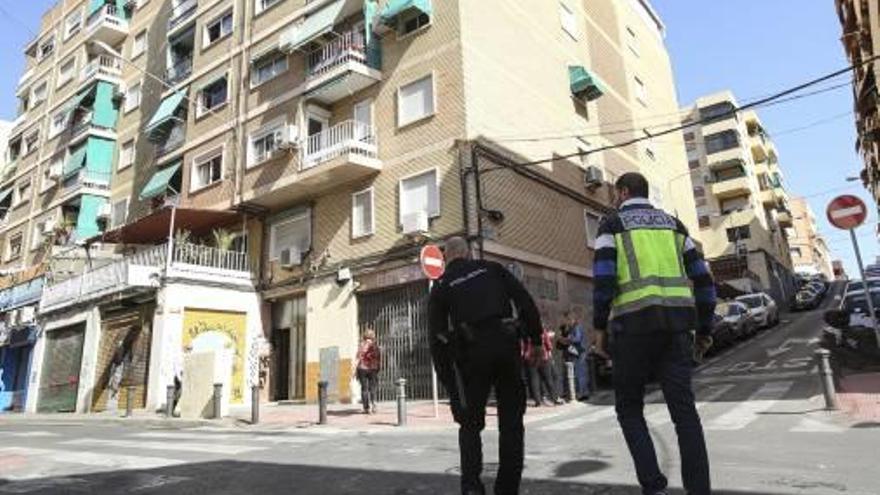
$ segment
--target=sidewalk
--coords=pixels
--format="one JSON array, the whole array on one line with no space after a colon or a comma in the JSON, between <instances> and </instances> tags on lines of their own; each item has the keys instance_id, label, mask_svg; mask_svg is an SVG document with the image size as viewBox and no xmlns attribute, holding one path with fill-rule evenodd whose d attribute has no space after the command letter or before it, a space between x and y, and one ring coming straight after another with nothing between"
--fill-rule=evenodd
<instances>
[{"instance_id":1,"label":"sidewalk","mask_svg":"<svg viewBox=\"0 0 880 495\"><path fill-rule=\"evenodd\" d=\"M837 394L841 409L850 415L855 419L865 421L880 421L880 373L860 373L843 377L840 381L840 389Z\"/></svg>"}]
</instances>

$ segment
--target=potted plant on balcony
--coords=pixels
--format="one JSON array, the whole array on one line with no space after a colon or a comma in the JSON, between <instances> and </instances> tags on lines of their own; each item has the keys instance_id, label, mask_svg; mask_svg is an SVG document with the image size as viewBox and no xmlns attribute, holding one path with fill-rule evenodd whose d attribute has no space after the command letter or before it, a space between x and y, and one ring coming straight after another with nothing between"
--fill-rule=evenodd
<instances>
[{"instance_id":1,"label":"potted plant on balcony","mask_svg":"<svg viewBox=\"0 0 880 495\"><path fill-rule=\"evenodd\" d=\"M221 229L214 229L212 232L215 250L214 255L218 259L212 260L216 266L220 267L224 266L224 262L233 245L236 235L228 230L220 228Z\"/></svg>"}]
</instances>

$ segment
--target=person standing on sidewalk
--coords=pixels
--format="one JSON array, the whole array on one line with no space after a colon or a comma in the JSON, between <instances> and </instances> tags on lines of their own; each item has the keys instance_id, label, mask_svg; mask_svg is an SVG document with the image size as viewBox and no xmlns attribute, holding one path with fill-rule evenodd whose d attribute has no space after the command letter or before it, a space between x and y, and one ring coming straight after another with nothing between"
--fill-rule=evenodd
<instances>
[{"instance_id":1,"label":"person standing on sidewalk","mask_svg":"<svg viewBox=\"0 0 880 495\"><path fill-rule=\"evenodd\" d=\"M363 410L365 414L376 414L376 393L378 385L378 374L381 364L381 353L379 347L376 342L376 337L374 329L368 328L364 333L356 355L357 363L357 378L361 387L361 391Z\"/></svg>"},{"instance_id":2,"label":"person standing on sidewalk","mask_svg":"<svg viewBox=\"0 0 880 495\"><path fill-rule=\"evenodd\" d=\"M499 467L494 489L496 495L518 495L524 459L524 428L523 421L526 399L522 378L520 338L528 339L536 348L541 346L541 324L537 307L525 288L508 270L498 263L471 259L469 244L461 237L452 237L445 244L446 269L444 275L433 285L428 304L428 311L431 351L437 375L450 395L452 414L459 426L459 443L461 459L461 492L466 495L483 495L486 491L480 478L483 466L481 433L485 426L485 409L490 389L494 388L497 398L499 438ZM512 320L512 306L515 306L519 321Z\"/></svg>"},{"instance_id":3,"label":"person standing on sidewalk","mask_svg":"<svg viewBox=\"0 0 880 495\"><path fill-rule=\"evenodd\" d=\"M696 327L696 349L702 353L711 346L711 329L716 299L714 284L706 263L684 226L679 220L652 206L648 200L649 184L639 173L626 173L615 184L617 212L606 217L600 224L594 260L594 326L597 331L596 348L604 353L606 332L613 311L611 350L613 361L613 382L618 420L634 462L638 480L645 495L666 495L667 480L659 467L653 443L644 418L644 399L646 383L655 378L659 380L678 437L683 484L688 495L709 495L711 491L708 454L692 388L694 346L690 332Z\"/></svg>"},{"instance_id":4,"label":"person standing on sidewalk","mask_svg":"<svg viewBox=\"0 0 880 495\"><path fill-rule=\"evenodd\" d=\"M563 352L564 364L562 386L568 400L587 400L589 396L588 349L585 331L575 315L566 311L563 315L563 323L557 345ZM570 397L568 390L568 368L567 363L572 363L574 372L575 390L575 397Z\"/></svg>"},{"instance_id":5,"label":"person standing on sidewalk","mask_svg":"<svg viewBox=\"0 0 880 495\"><path fill-rule=\"evenodd\" d=\"M526 361L529 372L529 383L531 396L536 407L541 404L548 405L558 405L562 402L557 391L555 377L553 371L553 356L554 340L546 326L542 331L540 346L536 346L527 341L530 349L529 357ZM550 404L544 397L544 390L552 402Z\"/></svg>"}]
</instances>

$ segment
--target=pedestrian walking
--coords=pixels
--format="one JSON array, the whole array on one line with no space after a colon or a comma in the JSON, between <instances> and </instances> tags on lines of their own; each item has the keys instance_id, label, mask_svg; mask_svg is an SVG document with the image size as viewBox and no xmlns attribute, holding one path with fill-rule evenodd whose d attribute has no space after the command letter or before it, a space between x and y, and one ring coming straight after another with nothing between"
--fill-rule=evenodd
<instances>
[{"instance_id":1,"label":"pedestrian walking","mask_svg":"<svg viewBox=\"0 0 880 495\"><path fill-rule=\"evenodd\" d=\"M445 248L447 263L444 275L434 284L429 301L429 326L431 334L431 351L438 377L450 395L452 413L459 426L459 442L461 461L461 490L463 494L475 495L486 493L480 478L483 466L481 432L485 426L485 408L490 389L494 388L497 401L499 437L499 467L494 488L495 495L514 495L518 493L523 468L525 393L521 376L522 371L520 342L521 334L536 346L541 346L541 324L536 305L522 284L500 264L481 260L470 260L468 242L456 236L447 241ZM512 304L520 320L512 320Z\"/></svg>"},{"instance_id":2,"label":"pedestrian walking","mask_svg":"<svg viewBox=\"0 0 880 495\"><path fill-rule=\"evenodd\" d=\"M716 298L714 284L703 257L679 220L652 206L648 199L649 184L641 174L627 172L615 184L617 211L601 221L594 260L594 326L597 331L597 348L604 351L610 313L614 315L611 339L616 413L634 463L638 479L645 495L666 494L667 480L659 468L653 443L644 418L644 398L646 382L659 380L678 437L683 484L688 495L706 495L710 493L709 461L701 422L695 406L692 385L694 345L690 331L696 327L696 348L702 353L711 346L711 328Z\"/></svg>"},{"instance_id":3,"label":"pedestrian walking","mask_svg":"<svg viewBox=\"0 0 880 495\"><path fill-rule=\"evenodd\" d=\"M356 355L357 363L357 378L361 387L361 391L363 410L365 414L376 414L376 396L378 385L378 375L381 364L381 353L379 347L376 342L376 335L373 329L368 328L364 333Z\"/></svg>"}]
</instances>

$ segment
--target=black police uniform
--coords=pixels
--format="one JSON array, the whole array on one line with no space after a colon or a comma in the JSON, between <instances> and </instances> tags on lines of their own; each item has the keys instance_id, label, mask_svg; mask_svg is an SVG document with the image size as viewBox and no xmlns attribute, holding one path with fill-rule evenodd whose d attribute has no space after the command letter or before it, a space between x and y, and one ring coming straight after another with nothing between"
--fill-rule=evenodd
<instances>
[{"instance_id":1,"label":"black police uniform","mask_svg":"<svg viewBox=\"0 0 880 495\"><path fill-rule=\"evenodd\" d=\"M485 493L480 478L482 470L482 446L480 434L485 426L485 408L490 389L494 386L497 400L500 439L499 452L500 464L495 485L495 494L517 494L523 469L525 392L521 377L520 336L509 320L513 314L511 302L515 305L523 334L540 346L541 324L536 305L522 284L500 264L493 262L458 259L448 263L444 276L434 284L429 301L429 319L432 355L439 378L450 395L453 415L459 426L462 493ZM450 330L454 337L449 341Z\"/></svg>"}]
</instances>

